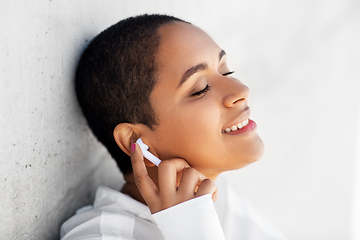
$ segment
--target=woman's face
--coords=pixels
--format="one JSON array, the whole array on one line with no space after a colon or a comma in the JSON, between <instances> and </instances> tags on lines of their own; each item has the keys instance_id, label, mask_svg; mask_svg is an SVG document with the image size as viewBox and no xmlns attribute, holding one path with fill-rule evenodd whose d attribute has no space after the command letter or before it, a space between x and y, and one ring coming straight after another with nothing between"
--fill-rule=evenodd
<instances>
[{"instance_id":1,"label":"woman's face","mask_svg":"<svg viewBox=\"0 0 360 240\"><path fill-rule=\"evenodd\" d=\"M158 70L158 81L150 96L150 100L155 112L159 125L147 136L147 140L160 159L164 160L177 157L185 159L190 165L210 178L215 179L218 174L224 171L241 168L259 159L263 151L263 144L256 131L256 124L250 118L250 109L248 105L249 89L238 80L232 77L226 63L226 56L223 50L202 30L192 25L180 22L176 22L160 27L161 42L156 59ZM246 125L239 130L236 125L242 122Z\"/></svg>"}]
</instances>

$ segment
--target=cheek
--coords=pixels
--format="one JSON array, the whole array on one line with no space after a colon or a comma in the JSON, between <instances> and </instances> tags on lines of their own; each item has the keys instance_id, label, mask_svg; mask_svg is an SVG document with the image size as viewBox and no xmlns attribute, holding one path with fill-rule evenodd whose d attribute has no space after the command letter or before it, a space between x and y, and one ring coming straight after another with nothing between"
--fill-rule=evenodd
<instances>
[{"instance_id":1,"label":"cheek","mask_svg":"<svg viewBox=\"0 0 360 240\"><path fill-rule=\"evenodd\" d=\"M219 123L220 115L216 108L210 108L210 103L207 107L203 106L188 108L177 108L170 112L172 114L162 115L158 134L158 141L162 146L161 151L165 158L177 157L186 158L198 157L204 154L204 152L211 150L215 146L221 132L221 127Z\"/></svg>"},{"instance_id":2,"label":"cheek","mask_svg":"<svg viewBox=\"0 0 360 240\"><path fill-rule=\"evenodd\" d=\"M221 133L220 120L220 115L219 110L215 108L213 104L209 103L205 104L199 104L190 108L185 108L180 111L176 114L176 120L178 120L178 125L181 126L181 130L184 135L187 136L188 140L193 142L196 141L215 140L214 137Z\"/></svg>"}]
</instances>

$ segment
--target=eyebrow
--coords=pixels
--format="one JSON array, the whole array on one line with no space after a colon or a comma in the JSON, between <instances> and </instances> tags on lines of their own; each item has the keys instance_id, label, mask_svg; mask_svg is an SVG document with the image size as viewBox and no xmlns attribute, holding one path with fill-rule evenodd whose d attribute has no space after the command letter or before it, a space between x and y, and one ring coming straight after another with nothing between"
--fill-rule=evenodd
<instances>
[{"instance_id":1,"label":"eyebrow","mask_svg":"<svg viewBox=\"0 0 360 240\"><path fill-rule=\"evenodd\" d=\"M186 71L183 75L179 84L177 88L178 88L188 79L194 74L199 71L204 70L208 67L206 63L201 63L192 67ZM226 55L225 51L223 50L221 50L219 54L219 60L220 62L224 55Z\"/></svg>"}]
</instances>

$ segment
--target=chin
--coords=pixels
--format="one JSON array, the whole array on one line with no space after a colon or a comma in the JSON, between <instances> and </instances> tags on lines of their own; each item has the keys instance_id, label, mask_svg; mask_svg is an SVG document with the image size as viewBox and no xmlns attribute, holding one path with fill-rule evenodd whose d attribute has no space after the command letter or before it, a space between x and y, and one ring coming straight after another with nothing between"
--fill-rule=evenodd
<instances>
[{"instance_id":1,"label":"chin","mask_svg":"<svg viewBox=\"0 0 360 240\"><path fill-rule=\"evenodd\" d=\"M261 159L264 153L264 145L261 139L259 137L259 141L255 144L253 146L252 151L251 151L246 159L246 163L248 163L244 166L246 166L257 161Z\"/></svg>"}]
</instances>

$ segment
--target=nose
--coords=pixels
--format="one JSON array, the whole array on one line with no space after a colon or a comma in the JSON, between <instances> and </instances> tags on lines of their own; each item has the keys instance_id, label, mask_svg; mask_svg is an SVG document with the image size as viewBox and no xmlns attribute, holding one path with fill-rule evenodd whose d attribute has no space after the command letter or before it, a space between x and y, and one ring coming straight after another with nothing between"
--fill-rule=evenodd
<instances>
[{"instance_id":1,"label":"nose","mask_svg":"<svg viewBox=\"0 0 360 240\"><path fill-rule=\"evenodd\" d=\"M226 89L224 90L223 105L228 108L233 107L245 102L248 98L250 91L248 87L239 81L235 79L228 79L228 83Z\"/></svg>"}]
</instances>

